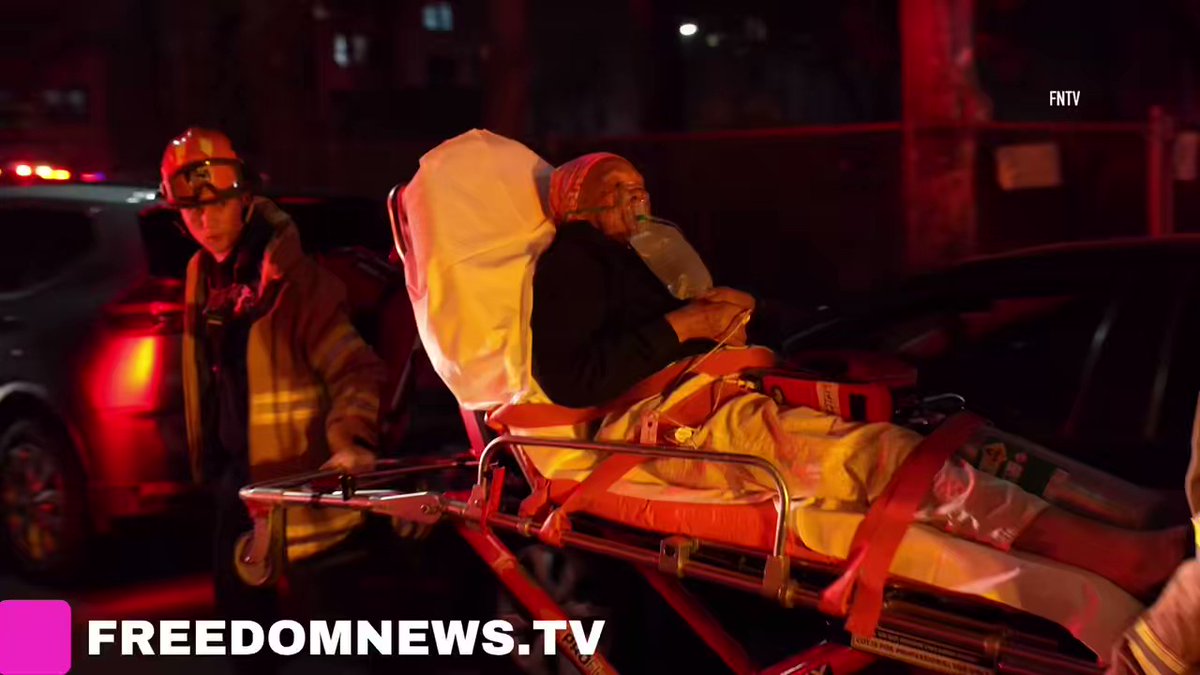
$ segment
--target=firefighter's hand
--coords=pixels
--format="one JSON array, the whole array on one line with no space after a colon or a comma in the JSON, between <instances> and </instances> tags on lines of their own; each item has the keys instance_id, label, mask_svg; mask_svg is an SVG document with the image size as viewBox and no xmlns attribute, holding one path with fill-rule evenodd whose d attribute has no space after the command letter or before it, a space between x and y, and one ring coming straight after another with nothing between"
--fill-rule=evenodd
<instances>
[{"instance_id":1,"label":"firefighter's hand","mask_svg":"<svg viewBox=\"0 0 1200 675\"><path fill-rule=\"evenodd\" d=\"M374 469L377 459L374 453L367 449L356 445L350 445L333 453L329 460L322 465L321 469L325 471L335 470L344 474L354 474L367 472Z\"/></svg>"}]
</instances>

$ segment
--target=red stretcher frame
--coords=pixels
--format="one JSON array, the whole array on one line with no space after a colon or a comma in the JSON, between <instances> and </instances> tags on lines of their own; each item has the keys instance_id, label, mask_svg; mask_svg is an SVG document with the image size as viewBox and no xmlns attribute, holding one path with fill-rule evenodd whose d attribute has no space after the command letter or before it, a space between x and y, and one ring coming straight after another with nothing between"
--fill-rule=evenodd
<instances>
[{"instance_id":1,"label":"red stretcher frame","mask_svg":"<svg viewBox=\"0 0 1200 675\"><path fill-rule=\"evenodd\" d=\"M882 657L935 671L960 674L993 672L1068 675L1093 675L1104 672L1103 663L1064 653L1053 639L943 609L882 597L886 590L907 587L903 581L892 579L879 588L878 616L869 633L851 641L852 646L824 642L768 667L758 667L743 647L679 581L685 577L763 596L784 606L846 617L846 608L831 607L830 594L838 584L846 582L848 562L839 567L819 559L791 559L788 554L787 504L791 502L787 484L775 466L760 457L664 447L505 436L492 440L475 459L442 460L408 465L391 459L380 463L383 468L355 477L357 492L343 479L340 490L313 490L309 484L339 478L331 473L306 474L249 486L239 492L254 522L254 531L243 536L238 547L238 570L244 582L257 586L277 582L287 565L284 542L285 506L322 507L370 512L427 526L448 521L532 617L551 620L567 620L565 612L522 566L498 532L536 540L548 546L574 549L630 563L734 673L772 675L834 672L841 675L857 672ZM643 531L660 539L657 549L642 543L597 536L562 526L557 509L541 519L500 512L506 472L496 461L500 452L512 452L526 473L521 448L548 447L590 451L612 457L675 458L755 467L772 477L778 494L772 550L754 552L763 558L762 574L755 574L696 555L698 551L748 553L725 545ZM464 469L477 467L476 483L466 492L407 492L372 488L406 476ZM617 673L603 654L582 655L568 630L555 635L561 652L583 673ZM894 643L922 646L898 651L887 648ZM876 630L895 642L877 643ZM837 582L814 582L813 576ZM861 589L851 595L872 593Z\"/></svg>"}]
</instances>

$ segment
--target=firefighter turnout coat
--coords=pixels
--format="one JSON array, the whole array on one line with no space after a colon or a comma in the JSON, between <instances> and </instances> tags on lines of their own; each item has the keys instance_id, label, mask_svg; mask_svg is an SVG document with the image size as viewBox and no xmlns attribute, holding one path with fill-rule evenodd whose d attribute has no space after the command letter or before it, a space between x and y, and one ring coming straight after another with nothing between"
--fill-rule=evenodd
<instances>
[{"instance_id":1,"label":"firefighter turnout coat","mask_svg":"<svg viewBox=\"0 0 1200 675\"><path fill-rule=\"evenodd\" d=\"M246 358L248 382L248 442L251 480L257 482L318 469L335 451L355 443L375 447L378 431L380 393L386 377L385 366L353 328L345 310L345 291L342 283L303 253L297 229L290 217L267 199L257 198L252 207L272 225L274 233L264 252L259 297L274 299L250 328ZM201 413L208 373L201 330L207 285L199 252L190 262L187 274L183 362L187 436L193 475L200 480L206 439ZM337 543L362 521L361 513L290 506L287 512L288 557L293 560L308 557Z\"/></svg>"}]
</instances>

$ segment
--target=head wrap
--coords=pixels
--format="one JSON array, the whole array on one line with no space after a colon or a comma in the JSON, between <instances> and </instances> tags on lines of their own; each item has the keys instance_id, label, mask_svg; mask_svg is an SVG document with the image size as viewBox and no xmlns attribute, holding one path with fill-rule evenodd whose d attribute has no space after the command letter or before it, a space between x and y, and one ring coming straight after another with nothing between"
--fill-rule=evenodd
<instances>
[{"instance_id":1,"label":"head wrap","mask_svg":"<svg viewBox=\"0 0 1200 675\"><path fill-rule=\"evenodd\" d=\"M551 214L555 223L565 222L571 214L579 211L594 199L597 186L594 179L601 175L598 169L615 163L624 164L632 168L632 163L620 156L605 151L584 155L568 162L554 170L551 176L549 199Z\"/></svg>"}]
</instances>

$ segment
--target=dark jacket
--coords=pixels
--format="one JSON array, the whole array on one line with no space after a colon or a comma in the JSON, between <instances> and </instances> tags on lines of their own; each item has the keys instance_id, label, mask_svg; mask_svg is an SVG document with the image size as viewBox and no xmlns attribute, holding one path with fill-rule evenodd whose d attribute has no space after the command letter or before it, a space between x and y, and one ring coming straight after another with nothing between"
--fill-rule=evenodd
<instances>
[{"instance_id":1,"label":"dark jacket","mask_svg":"<svg viewBox=\"0 0 1200 675\"><path fill-rule=\"evenodd\" d=\"M548 397L559 405L581 408L595 406L615 399L640 381L679 359L705 351L714 345L709 341L690 341L681 344L664 315L686 304L672 295L632 248L610 239L587 222L571 222L559 226L553 244L539 257L535 273L532 318L533 375Z\"/></svg>"},{"instance_id":2,"label":"dark jacket","mask_svg":"<svg viewBox=\"0 0 1200 675\"><path fill-rule=\"evenodd\" d=\"M209 384L203 393L202 407L203 433L206 444L203 454L202 479L209 483L230 482L241 486L249 482L248 389L247 353L250 327L270 305L270 298L257 298L264 253L274 233L270 225L260 215L248 223L237 246L225 261L219 263L207 252L200 253L201 275L205 278L207 298L199 326L203 345L202 357L209 370Z\"/></svg>"}]
</instances>

